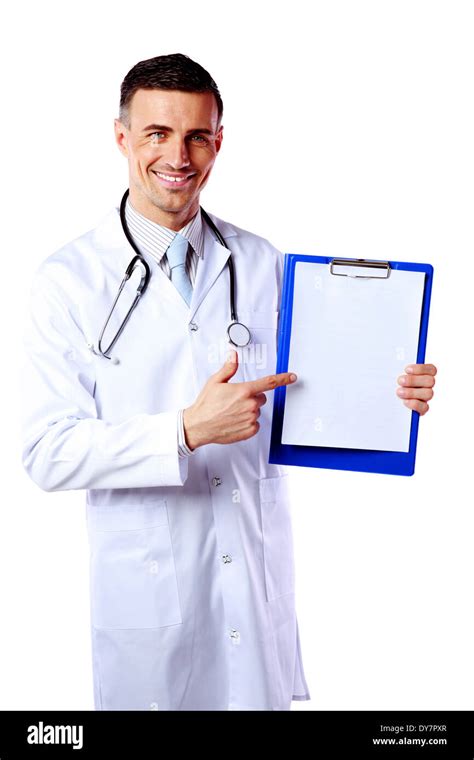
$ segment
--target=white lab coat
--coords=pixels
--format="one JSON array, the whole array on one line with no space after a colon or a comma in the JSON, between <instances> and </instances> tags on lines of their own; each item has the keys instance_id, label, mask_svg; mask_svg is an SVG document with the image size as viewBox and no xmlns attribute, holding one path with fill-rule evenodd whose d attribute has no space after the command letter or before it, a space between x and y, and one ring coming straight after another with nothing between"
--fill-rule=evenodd
<instances>
[{"instance_id":1,"label":"white lab coat","mask_svg":"<svg viewBox=\"0 0 474 760\"><path fill-rule=\"evenodd\" d=\"M229 293L228 253L204 223L204 259L200 260L190 309L153 259L151 283L112 352L121 363L117 364L92 354L86 343L95 343L132 253L121 227L118 208L114 208L98 226L46 258L34 275L29 316L24 337L27 358L23 398L24 407L23 464L31 478L45 491L85 489L90 555L91 621L95 708L107 710L289 710L292 699L310 699L303 669L295 609L293 544L286 467L268 464L273 393L269 391L259 419L261 428L254 438L228 445L211 444L199 448L190 459L177 456L177 411L193 402L210 375L218 370L226 358ZM276 371L276 339L283 257L268 241L212 216L233 253L236 278L238 316L251 330L254 349L240 349L241 365L231 382L254 379Z\"/></svg>"}]
</instances>

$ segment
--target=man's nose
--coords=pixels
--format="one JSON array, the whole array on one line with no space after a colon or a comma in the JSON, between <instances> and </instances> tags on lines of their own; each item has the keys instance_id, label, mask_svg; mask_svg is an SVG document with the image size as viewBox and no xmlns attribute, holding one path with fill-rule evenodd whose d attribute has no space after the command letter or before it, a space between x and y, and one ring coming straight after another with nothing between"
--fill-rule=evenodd
<instances>
[{"instance_id":1,"label":"man's nose","mask_svg":"<svg viewBox=\"0 0 474 760\"><path fill-rule=\"evenodd\" d=\"M177 139L169 144L169 151L167 155L167 162L170 167L171 168L177 171L187 166L190 164L188 148L185 140Z\"/></svg>"}]
</instances>

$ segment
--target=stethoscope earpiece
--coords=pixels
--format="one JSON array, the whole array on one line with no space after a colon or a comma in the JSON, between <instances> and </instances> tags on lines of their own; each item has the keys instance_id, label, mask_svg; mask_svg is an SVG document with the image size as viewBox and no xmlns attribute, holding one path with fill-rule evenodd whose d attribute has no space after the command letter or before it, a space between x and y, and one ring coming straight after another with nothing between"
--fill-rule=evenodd
<instances>
[{"instance_id":1,"label":"stethoscope earpiece","mask_svg":"<svg viewBox=\"0 0 474 760\"><path fill-rule=\"evenodd\" d=\"M111 362L111 364L116 365L120 364L120 361L118 357L113 356L108 356L103 352L99 350L99 351L96 350L94 344L92 343L86 343L87 347L93 354L97 356L101 356L105 358Z\"/></svg>"}]
</instances>

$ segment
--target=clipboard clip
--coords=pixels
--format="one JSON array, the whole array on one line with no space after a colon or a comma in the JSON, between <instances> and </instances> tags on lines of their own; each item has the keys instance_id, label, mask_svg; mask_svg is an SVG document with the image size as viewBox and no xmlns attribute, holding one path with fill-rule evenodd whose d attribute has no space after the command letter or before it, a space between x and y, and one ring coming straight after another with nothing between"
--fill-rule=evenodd
<instances>
[{"instance_id":1,"label":"clipboard clip","mask_svg":"<svg viewBox=\"0 0 474 760\"><path fill-rule=\"evenodd\" d=\"M355 278L372 279L370 278L381 279L387 279L390 275L391 267L389 261L377 261L361 259L339 259L332 259L330 263L330 274L338 276L346 276ZM334 271L334 267L339 267L345 270L349 270L355 267L354 274L347 271ZM371 274L357 274L357 268L367 271L372 269Z\"/></svg>"}]
</instances>

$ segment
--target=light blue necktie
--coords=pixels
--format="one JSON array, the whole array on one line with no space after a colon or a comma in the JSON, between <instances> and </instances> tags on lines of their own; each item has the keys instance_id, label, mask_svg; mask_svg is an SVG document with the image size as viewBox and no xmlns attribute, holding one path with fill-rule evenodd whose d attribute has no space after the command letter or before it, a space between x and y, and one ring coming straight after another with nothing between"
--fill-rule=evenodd
<instances>
[{"instance_id":1,"label":"light blue necktie","mask_svg":"<svg viewBox=\"0 0 474 760\"><path fill-rule=\"evenodd\" d=\"M189 307L193 289L188 275L185 269L185 264L188 247L188 240L178 232L167 250L167 257L171 272L171 280L174 285Z\"/></svg>"}]
</instances>

